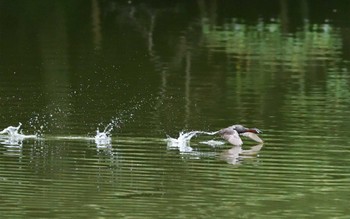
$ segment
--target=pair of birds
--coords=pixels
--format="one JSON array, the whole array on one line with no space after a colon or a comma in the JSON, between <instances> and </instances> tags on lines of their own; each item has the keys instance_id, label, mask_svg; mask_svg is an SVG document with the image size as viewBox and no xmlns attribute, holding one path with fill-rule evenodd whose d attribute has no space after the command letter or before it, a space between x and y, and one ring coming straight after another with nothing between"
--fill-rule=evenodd
<instances>
[{"instance_id":1,"label":"pair of birds","mask_svg":"<svg viewBox=\"0 0 350 219\"><path fill-rule=\"evenodd\" d=\"M244 136L249 138L259 143L263 143L263 140L257 135L262 133L262 131L256 128L247 128L241 125L233 125L226 128L222 129L217 132L222 138L226 140L231 144L237 146L239 146L243 144L243 142L240 136Z\"/></svg>"}]
</instances>

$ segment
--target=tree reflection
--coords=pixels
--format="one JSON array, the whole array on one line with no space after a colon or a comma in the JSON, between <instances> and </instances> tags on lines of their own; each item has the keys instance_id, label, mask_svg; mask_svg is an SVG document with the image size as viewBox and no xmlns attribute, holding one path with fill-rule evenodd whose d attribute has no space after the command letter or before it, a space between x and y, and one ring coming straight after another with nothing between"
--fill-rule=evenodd
<instances>
[{"instance_id":1,"label":"tree reflection","mask_svg":"<svg viewBox=\"0 0 350 219\"><path fill-rule=\"evenodd\" d=\"M39 102L48 106L38 107L50 112L65 111L58 115L57 122L64 126L72 117L67 117L68 114L75 115L78 110L84 111L80 115L87 124L100 119L100 115L95 115L93 120L85 115L93 113L92 109L106 109L112 111L138 94L149 101L151 106L148 113L158 130L178 130L186 127L197 128L211 126L212 122L201 119L214 114L219 114L242 121L260 121L268 124L279 123L280 119L289 117L288 112L297 110L298 105L306 105L309 95L326 97L325 101L346 101L349 94L347 68L340 69L338 64L344 61L342 50L348 39L348 33L332 20L337 15L329 8L342 8L345 3L317 3L318 14L314 13L314 3L306 0L295 1L279 0L266 2L256 1L249 2L235 1L208 1L204 0L192 1L163 2L133 1L125 2L112 0L100 1L93 0L88 2L76 1L72 4L66 0L50 4L45 1L38 1L34 4L23 3L25 7L19 7L17 3L1 3L4 18L10 18L12 23L18 23L18 31L7 24L6 19L0 21L2 36L0 42L1 64L5 80L11 80L13 71L23 70L23 77L29 80L41 80L44 86L36 88L43 94ZM4 91L1 110L8 111L10 91ZM114 84L125 84L127 92L118 92ZM23 65L13 65L14 60L25 60ZM110 104L104 108L105 101L103 97L111 98ZM253 111L247 112L247 105L254 105ZM17 66L31 66L39 71L23 67ZM156 97L149 100L148 93ZM278 119L268 119L270 115ZM220 128L221 124L212 124Z\"/></svg>"}]
</instances>

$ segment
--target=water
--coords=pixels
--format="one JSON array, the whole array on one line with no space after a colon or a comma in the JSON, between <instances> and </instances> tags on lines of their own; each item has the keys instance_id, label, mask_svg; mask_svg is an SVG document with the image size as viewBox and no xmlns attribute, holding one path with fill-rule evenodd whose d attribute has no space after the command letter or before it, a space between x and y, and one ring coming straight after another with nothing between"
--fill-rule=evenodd
<instances>
[{"instance_id":1,"label":"water","mask_svg":"<svg viewBox=\"0 0 350 219\"><path fill-rule=\"evenodd\" d=\"M347 218L350 213L348 203L350 181L349 120L350 94L349 77L349 17L346 3L334 1L323 1L316 4L311 1L227 1L161 2L131 1L92 1L82 3L67 1L29 3L18 1L0 2L0 161L0 215L5 218L266 218ZM242 138L244 146L232 146L214 132L234 124L240 124L261 129L264 145Z\"/></svg>"},{"instance_id":2,"label":"water","mask_svg":"<svg viewBox=\"0 0 350 219\"><path fill-rule=\"evenodd\" d=\"M22 143L24 139L30 139L28 138L38 139L38 136L36 135L27 135L23 134L21 129L22 123L19 123L18 127L10 126L0 131L0 144L2 144L8 147L18 147L22 146Z\"/></svg>"}]
</instances>

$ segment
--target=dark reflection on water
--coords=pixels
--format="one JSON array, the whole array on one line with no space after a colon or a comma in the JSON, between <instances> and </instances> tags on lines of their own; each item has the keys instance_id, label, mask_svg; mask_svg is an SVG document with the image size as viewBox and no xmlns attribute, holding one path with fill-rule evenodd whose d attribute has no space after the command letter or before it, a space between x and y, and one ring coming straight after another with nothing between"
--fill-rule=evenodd
<instances>
[{"instance_id":1,"label":"dark reflection on water","mask_svg":"<svg viewBox=\"0 0 350 219\"><path fill-rule=\"evenodd\" d=\"M56 2L39 1L28 3L20 1L0 1L0 130L21 122L24 134L41 134L41 138L17 140L0 135L0 211L3 218L24 217L44 218L55 217L210 218L272 218L347 217L350 179L349 127L350 86L348 42L349 28L347 4L341 1L286 1L178 1L174 2L112 1L63 1ZM175 136L181 131L198 130L212 132L236 123L240 123L263 130L264 145L255 145L247 140L242 147L233 147L225 143L211 146L202 142L222 140L212 136L198 136L182 147L168 147L166 135ZM93 137L97 128L102 131L109 123L113 126L111 142L96 144Z\"/></svg>"}]
</instances>

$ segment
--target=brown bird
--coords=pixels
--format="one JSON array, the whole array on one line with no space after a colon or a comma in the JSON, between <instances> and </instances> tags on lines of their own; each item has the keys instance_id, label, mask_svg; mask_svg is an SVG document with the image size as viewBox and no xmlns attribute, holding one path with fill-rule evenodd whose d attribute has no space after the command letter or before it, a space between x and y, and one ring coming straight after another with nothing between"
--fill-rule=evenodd
<instances>
[{"instance_id":1,"label":"brown bird","mask_svg":"<svg viewBox=\"0 0 350 219\"><path fill-rule=\"evenodd\" d=\"M262 131L256 128L247 128L241 125L233 125L226 128L222 129L218 131L218 134L220 134L222 138L226 140L233 145L242 145L243 143L239 135L247 137L259 143L263 143L263 140L256 135L262 133Z\"/></svg>"}]
</instances>

